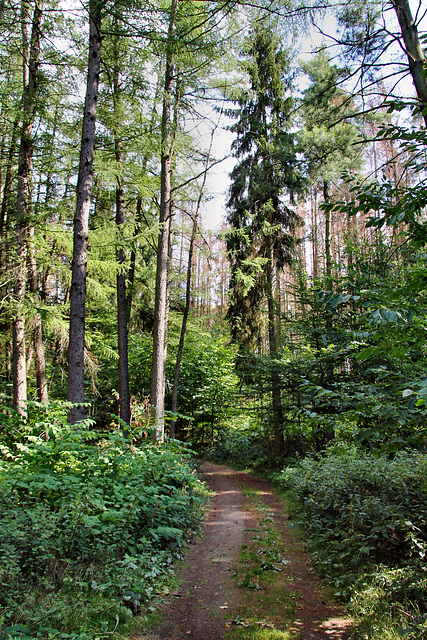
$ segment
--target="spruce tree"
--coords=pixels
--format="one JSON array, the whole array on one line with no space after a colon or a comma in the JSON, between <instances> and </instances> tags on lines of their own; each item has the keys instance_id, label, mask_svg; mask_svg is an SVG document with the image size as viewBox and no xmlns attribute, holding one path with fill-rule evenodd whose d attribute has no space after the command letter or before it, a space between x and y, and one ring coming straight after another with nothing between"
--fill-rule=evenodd
<instances>
[{"instance_id":1,"label":"spruce tree","mask_svg":"<svg viewBox=\"0 0 427 640\"><path fill-rule=\"evenodd\" d=\"M249 80L249 88L242 91L237 101L239 107L235 112L239 119L230 129L237 135L232 147L238 162L231 174L232 182L228 204L228 223L232 226L227 236L227 249L231 265L230 302L228 313L233 338L243 345L250 347L261 343L261 325L264 301L267 300L268 348L272 362L271 375L274 436L277 451L283 448L282 415L279 374L274 363L278 354L275 302L275 273L291 260L294 227L298 218L285 201L285 196L291 203L299 182L293 136L289 131L292 98L286 96L291 84L289 54L281 48L276 30L270 21L256 23L248 36L243 64Z\"/></svg>"}]
</instances>

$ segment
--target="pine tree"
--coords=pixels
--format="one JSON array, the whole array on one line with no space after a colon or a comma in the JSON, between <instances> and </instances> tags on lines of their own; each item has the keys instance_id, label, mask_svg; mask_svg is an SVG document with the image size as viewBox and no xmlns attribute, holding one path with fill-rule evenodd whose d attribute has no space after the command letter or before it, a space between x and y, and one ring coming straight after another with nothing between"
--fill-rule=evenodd
<instances>
[{"instance_id":1,"label":"pine tree","mask_svg":"<svg viewBox=\"0 0 427 640\"><path fill-rule=\"evenodd\" d=\"M340 87L340 82L345 75L345 70L333 65L324 51L321 51L308 62L301 64L311 83L304 93L302 115L303 128L299 133L299 141L305 158L308 178L316 193L320 192L325 205L330 204L334 184L338 182L343 172L356 170L360 167L363 148L356 124L350 117L354 115L354 104L351 96ZM325 244L324 248L325 262L325 272L328 278L332 276L332 251L331 247L332 223L330 207L325 206ZM319 235L317 229L312 229L313 238Z\"/></svg>"}]
</instances>

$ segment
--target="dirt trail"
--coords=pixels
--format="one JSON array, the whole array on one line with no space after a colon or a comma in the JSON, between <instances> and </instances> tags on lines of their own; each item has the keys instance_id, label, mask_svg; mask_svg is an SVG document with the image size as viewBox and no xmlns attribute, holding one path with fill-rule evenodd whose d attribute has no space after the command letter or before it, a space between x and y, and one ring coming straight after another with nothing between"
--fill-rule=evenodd
<instances>
[{"instance_id":1,"label":"dirt trail","mask_svg":"<svg viewBox=\"0 0 427 640\"><path fill-rule=\"evenodd\" d=\"M268 510L267 527L274 529L286 554L285 566L280 571L280 583L276 585L275 595L282 593L294 599L292 619L280 627L290 634L283 637L305 640L346 640L351 627L351 621L344 617L340 608L328 600L318 579L309 565L309 560L288 522L283 503L273 492L267 483L243 473L209 463L203 463L202 472L213 494L204 526L203 535L186 553L180 577L180 589L163 608L161 625L150 634L136 634L132 640L225 640L236 632L236 625L246 625L241 616L242 612L248 613L248 605L260 621L251 623L276 628L274 624L267 624L268 612L259 594L239 586L235 575L242 570L241 548L247 549L259 529L260 516L259 509ZM254 637L242 628L239 638ZM258 508L249 496L256 496Z\"/></svg>"}]
</instances>

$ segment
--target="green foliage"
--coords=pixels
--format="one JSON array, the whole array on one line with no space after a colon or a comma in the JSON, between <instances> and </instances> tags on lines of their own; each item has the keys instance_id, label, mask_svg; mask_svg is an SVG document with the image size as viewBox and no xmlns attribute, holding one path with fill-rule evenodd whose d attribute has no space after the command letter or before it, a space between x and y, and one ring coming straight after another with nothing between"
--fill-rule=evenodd
<instances>
[{"instance_id":1,"label":"green foliage","mask_svg":"<svg viewBox=\"0 0 427 640\"><path fill-rule=\"evenodd\" d=\"M404 446L424 447L426 439L425 424L424 326L427 308L424 290L420 286L425 268L424 258L418 254L418 261L389 260L387 247L378 247L375 251L366 249L357 253L359 271L355 268L332 289L326 289L327 281L301 282L297 298L303 310L289 325L292 338L284 347L281 365L282 378L287 394L287 410L309 445L321 450L331 437L341 441L361 443L366 447L394 453Z\"/></svg>"},{"instance_id":2,"label":"green foliage","mask_svg":"<svg viewBox=\"0 0 427 640\"><path fill-rule=\"evenodd\" d=\"M210 458L220 462L225 462L241 468L254 466L265 462L265 437L255 418L245 414L245 416L235 417L225 423L221 431L219 439L209 448L206 449L206 453Z\"/></svg>"},{"instance_id":3,"label":"green foliage","mask_svg":"<svg viewBox=\"0 0 427 640\"><path fill-rule=\"evenodd\" d=\"M235 407L238 379L235 372L235 347L229 343L227 336L216 332L202 334L199 331L197 335L188 335L183 351L178 398L180 413L191 418L191 421L180 419L177 425L180 437L191 440L192 446L198 448L216 439L222 425L230 416L235 414Z\"/></svg>"},{"instance_id":4,"label":"green foliage","mask_svg":"<svg viewBox=\"0 0 427 640\"><path fill-rule=\"evenodd\" d=\"M280 486L290 492L319 567L333 587L336 594L347 598L351 595L353 609L358 616L366 618L368 608L375 619L387 598L391 618L399 619L399 609L410 604L410 615L419 625L424 620L420 613L427 611L426 590L425 559L427 551L427 458L425 454L401 452L393 459L361 453L355 449L334 446L321 460L307 458L296 467L284 469L277 477Z\"/></svg>"},{"instance_id":5,"label":"green foliage","mask_svg":"<svg viewBox=\"0 0 427 640\"><path fill-rule=\"evenodd\" d=\"M298 169L294 135L289 132L293 99L290 94L292 75L290 68L291 52L282 48L277 25L273 19L254 23L246 41L242 66L249 80L249 89L243 89L235 100L238 106L231 114L239 120L229 128L237 135L232 146L237 163L230 175L231 181L227 220L232 230L226 234L227 252L231 267L230 300L227 314L230 322L232 337L241 344L253 347L261 340L261 317L265 298L271 296L271 277L268 273L289 263L292 259L293 232L300 219L284 202L285 195L292 195L301 188L302 179Z\"/></svg>"},{"instance_id":6,"label":"green foliage","mask_svg":"<svg viewBox=\"0 0 427 640\"><path fill-rule=\"evenodd\" d=\"M30 634L43 638L54 632L67 639L78 631L90 638L122 629L152 598L160 596L170 575L172 562L196 526L201 503L201 487L191 467L189 452L173 443L167 446L146 445L138 448L124 441L119 432L106 436L93 431L78 431L58 422L48 429L49 440L45 440L47 416L32 429L32 435L20 434L16 441L2 445L0 505L0 545L2 594L0 599L3 621L2 635L14 637L15 625L24 625Z\"/></svg>"}]
</instances>

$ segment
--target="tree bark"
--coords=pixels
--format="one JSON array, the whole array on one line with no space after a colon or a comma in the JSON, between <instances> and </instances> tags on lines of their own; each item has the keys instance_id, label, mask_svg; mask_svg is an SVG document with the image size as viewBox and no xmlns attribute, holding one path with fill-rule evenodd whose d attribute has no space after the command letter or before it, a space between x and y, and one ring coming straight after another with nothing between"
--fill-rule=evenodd
<instances>
[{"instance_id":1,"label":"tree bark","mask_svg":"<svg viewBox=\"0 0 427 640\"><path fill-rule=\"evenodd\" d=\"M326 276L330 279L332 272L331 242L331 212L328 207L325 212L325 250L326 272ZM329 203L329 185L325 179L323 182L323 190L324 202L327 206Z\"/></svg>"},{"instance_id":2,"label":"tree bark","mask_svg":"<svg viewBox=\"0 0 427 640\"><path fill-rule=\"evenodd\" d=\"M124 268L125 256L124 251L121 246L117 252L117 258L119 265L119 269L117 273L117 307L118 329L118 342L119 362L118 369L120 418L128 425L130 425L131 417L129 381L127 312L126 299L126 272ZM120 89L119 52L119 44L116 37L115 44L114 90L115 132L115 157L117 164L116 209L116 221L119 237L121 236L121 229L125 222L125 211L123 177L123 158L122 143L120 135ZM128 436L128 429L124 434Z\"/></svg>"},{"instance_id":3,"label":"tree bark","mask_svg":"<svg viewBox=\"0 0 427 640\"><path fill-rule=\"evenodd\" d=\"M269 353L271 361L271 370L272 398L273 424L275 447L277 453L282 453L284 448L283 423L283 413L281 400L280 379L275 361L277 357L277 337L275 313L274 294L274 286L273 282L275 261L274 256L273 239L271 234L268 239L268 261L266 267L267 300L268 310L268 323Z\"/></svg>"},{"instance_id":4,"label":"tree bark","mask_svg":"<svg viewBox=\"0 0 427 640\"><path fill-rule=\"evenodd\" d=\"M84 351L85 329L85 312L89 214L93 182L93 162L96 115L100 67L101 39L100 31L101 27L101 3L97 0L90 0L89 7L90 18L89 37L89 53L85 102L83 120L79 170L77 188L76 208L74 224L72 276L70 295L70 319L69 342L68 371L68 400L73 403L84 403ZM84 419L84 407L80 406L70 408L69 417L69 423L74 424Z\"/></svg>"},{"instance_id":5,"label":"tree bark","mask_svg":"<svg viewBox=\"0 0 427 640\"><path fill-rule=\"evenodd\" d=\"M33 337L36 377L37 393L39 402L43 404L48 404L48 389L46 372L45 355L43 339L42 324L40 313L36 313L34 318ZM35 297L36 302L40 301L38 277L37 276L37 268L34 247L32 241L34 234L34 227L30 226L28 230L28 264L30 291Z\"/></svg>"},{"instance_id":6,"label":"tree bark","mask_svg":"<svg viewBox=\"0 0 427 640\"><path fill-rule=\"evenodd\" d=\"M420 104L421 111L427 110L427 79L425 74L426 66L426 57L419 39L418 30L412 15L408 0L390 0L393 6L397 15L408 60L410 71ZM427 113L423 114L424 120L427 126Z\"/></svg>"},{"instance_id":7,"label":"tree bark","mask_svg":"<svg viewBox=\"0 0 427 640\"><path fill-rule=\"evenodd\" d=\"M131 313L133 298L134 287L136 268L136 259L137 253L136 248L134 245L131 250L129 271L128 272L128 282L126 303L127 315L127 323L129 327L131 317ZM142 201L141 196L138 196L135 217L135 226L136 234L138 235L141 228L142 216L141 217Z\"/></svg>"},{"instance_id":8,"label":"tree bark","mask_svg":"<svg viewBox=\"0 0 427 640\"><path fill-rule=\"evenodd\" d=\"M176 420L174 416L177 410L177 404L178 392L180 369L187 325L191 298L191 287L192 265L193 251L197 225L197 211L193 221L192 232L189 248L186 283L186 293L185 306L182 321L179 344L178 347L175 367L172 393L171 408L172 417L169 428L169 438L175 438L175 430Z\"/></svg>"},{"instance_id":9,"label":"tree bark","mask_svg":"<svg viewBox=\"0 0 427 640\"><path fill-rule=\"evenodd\" d=\"M36 2L33 15L32 24L31 40L29 42L27 30L28 7L23 0L21 7L22 50L23 54L23 120L20 143L18 167L17 210L16 235L16 257L17 261L14 288L14 300L15 304L13 330L13 406L19 414L26 416L27 386L25 344L25 316L24 301L27 279L27 267L26 263L27 253L28 220L32 212L32 202L31 183L33 147L32 134L36 103L41 30L42 4Z\"/></svg>"},{"instance_id":10,"label":"tree bark","mask_svg":"<svg viewBox=\"0 0 427 640\"><path fill-rule=\"evenodd\" d=\"M171 6L167 48L161 131L161 190L160 213L159 219L160 225L158 241L153 342L151 394L151 402L154 431L154 440L160 442L164 441L164 414L165 384L167 313L168 307L167 298L168 263L169 245L171 218L171 182L173 137L172 132L172 95L174 75L174 45L173 41L178 0L172 0Z\"/></svg>"}]
</instances>

